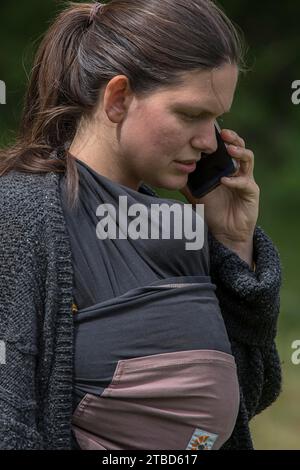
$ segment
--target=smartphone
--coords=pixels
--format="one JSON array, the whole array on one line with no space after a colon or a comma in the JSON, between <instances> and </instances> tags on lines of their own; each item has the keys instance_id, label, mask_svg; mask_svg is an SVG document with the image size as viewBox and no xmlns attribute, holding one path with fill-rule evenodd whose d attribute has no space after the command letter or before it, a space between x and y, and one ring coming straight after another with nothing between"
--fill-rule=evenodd
<instances>
[{"instance_id":1,"label":"smartphone","mask_svg":"<svg viewBox=\"0 0 300 470\"><path fill-rule=\"evenodd\" d=\"M225 144L220 134L221 130L216 120L215 124L215 128L218 145L217 151L211 154L207 154L203 153L200 161L197 162L197 166L194 172L189 174L187 185L192 195L198 198L202 197L213 190L221 184L221 178L225 176L231 176L239 170L239 166L236 160L231 157L228 152Z\"/></svg>"}]
</instances>

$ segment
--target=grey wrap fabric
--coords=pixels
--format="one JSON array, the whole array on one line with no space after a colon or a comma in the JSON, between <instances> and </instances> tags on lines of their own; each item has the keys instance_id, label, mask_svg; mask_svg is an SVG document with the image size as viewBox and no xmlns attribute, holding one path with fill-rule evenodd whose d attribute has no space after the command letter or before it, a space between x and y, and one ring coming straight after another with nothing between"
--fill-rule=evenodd
<instances>
[{"instance_id":1,"label":"grey wrap fabric","mask_svg":"<svg viewBox=\"0 0 300 470\"><path fill-rule=\"evenodd\" d=\"M60 175L52 173L35 175L12 171L0 178L0 339L6 343L6 364L0 366L0 449L72 449L71 421L73 408L74 322L71 308L73 301L73 277L71 249L60 200L59 187ZM223 245L210 236L211 278L217 287L216 291L237 365L241 396L239 414L231 437L222 448L227 449L253 449L249 426L249 420L276 400L281 390L281 368L275 341L280 302L281 266L278 252L272 241L258 225L254 237L254 244L257 270L254 274L247 264Z\"/></svg>"},{"instance_id":2,"label":"grey wrap fabric","mask_svg":"<svg viewBox=\"0 0 300 470\"><path fill-rule=\"evenodd\" d=\"M196 250L187 250L185 230L182 237L175 237L175 220L181 226L184 203L144 194L109 180L76 158L79 175L79 200L76 209L68 209L64 181L61 178L61 193L65 217L73 254L74 282L74 297L79 310L74 316L75 328L75 381L76 407L73 417L74 431L82 449L183 449L196 448L219 449L230 436L234 427L239 405L239 391L236 366L215 291L209 275L209 254L207 238L207 227L203 227L204 247ZM99 239L96 231L100 218L97 214L102 203L104 219L110 203L110 218L116 225L117 230L129 224L130 218L126 212L138 202L145 211L142 224L146 227L151 225L153 210L159 203L176 211L175 218L164 212L170 223L169 238L118 238ZM157 226L158 236L167 222L160 217ZM120 198L126 201L122 214L117 215L121 207ZM205 222L190 208L192 218Z\"/></svg>"}]
</instances>

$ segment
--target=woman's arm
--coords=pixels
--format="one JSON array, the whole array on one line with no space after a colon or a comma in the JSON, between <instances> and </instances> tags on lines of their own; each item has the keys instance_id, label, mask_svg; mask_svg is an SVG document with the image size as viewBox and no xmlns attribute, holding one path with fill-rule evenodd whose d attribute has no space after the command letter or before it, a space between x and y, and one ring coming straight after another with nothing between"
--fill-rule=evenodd
<instances>
[{"instance_id":1,"label":"woman's arm","mask_svg":"<svg viewBox=\"0 0 300 470\"><path fill-rule=\"evenodd\" d=\"M17 219L5 205L2 200L0 207L0 339L4 347L0 367L0 450L20 450L43 449L43 440L37 428L37 413L39 404L37 398L35 383L36 381L35 372L38 359L38 352L39 326L43 310L41 290L41 279L36 279L38 254L41 246L31 227L26 226L26 217L22 215ZM21 211L26 209L20 206Z\"/></svg>"},{"instance_id":2,"label":"woman's arm","mask_svg":"<svg viewBox=\"0 0 300 470\"><path fill-rule=\"evenodd\" d=\"M271 240L258 225L254 234L254 260L256 264L256 273L251 269L249 265L236 254L214 238L210 232L208 233L210 253L210 270L212 281L217 287L216 292L231 344L233 354L236 360L241 390L246 408L240 412L249 420L274 402L277 398L281 391L281 366L275 342L277 330L277 322L280 309L281 266L278 252ZM238 439L238 424L231 439Z\"/></svg>"}]
</instances>

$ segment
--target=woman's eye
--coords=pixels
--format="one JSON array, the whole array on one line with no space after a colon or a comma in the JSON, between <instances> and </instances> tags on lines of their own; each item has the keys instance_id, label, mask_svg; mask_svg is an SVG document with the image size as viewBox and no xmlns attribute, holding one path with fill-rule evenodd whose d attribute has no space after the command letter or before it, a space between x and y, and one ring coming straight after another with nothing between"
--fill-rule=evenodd
<instances>
[{"instance_id":1,"label":"woman's eye","mask_svg":"<svg viewBox=\"0 0 300 470\"><path fill-rule=\"evenodd\" d=\"M196 115L191 115L184 113L182 113L183 116L188 119L192 120L196 120L201 118L202 116L203 115L194 116Z\"/></svg>"}]
</instances>

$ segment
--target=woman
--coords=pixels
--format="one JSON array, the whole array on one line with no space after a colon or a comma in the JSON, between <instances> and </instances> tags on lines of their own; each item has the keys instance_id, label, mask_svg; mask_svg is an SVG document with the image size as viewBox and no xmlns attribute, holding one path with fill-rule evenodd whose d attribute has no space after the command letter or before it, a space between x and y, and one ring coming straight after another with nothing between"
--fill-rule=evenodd
<instances>
[{"instance_id":1,"label":"woman","mask_svg":"<svg viewBox=\"0 0 300 470\"><path fill-rule=\"evenodd\" d=\"M281 388L280 364L275 344L281 281L280 257L271 240L257 224L260 191L253 177L254 156L237 133L223 129L222 136L230 153L239 164L239 172L205 197L196 201L187 190L188 163L216 150L215 119L231 109L239 73L243 66L241 41L231 22L215 4L206 0L177 1L113 0L107 4L70 3L51 26L37 52L25 103L19 138L14 146L1 152L0 275L0 313L1 339L6 345L6 362L0 368L0 449L254 449L248 422L277 399ZM142 203L147 207L159 200L170 205L176 201L159 199L149 185L183 192L191 204L205 203L205 242L202 250L188 251L183 248L185 240L100 240L96 235L96 209L100 202L115 205L120 195L132 203Z\"/></svg>"}]
</instances>

